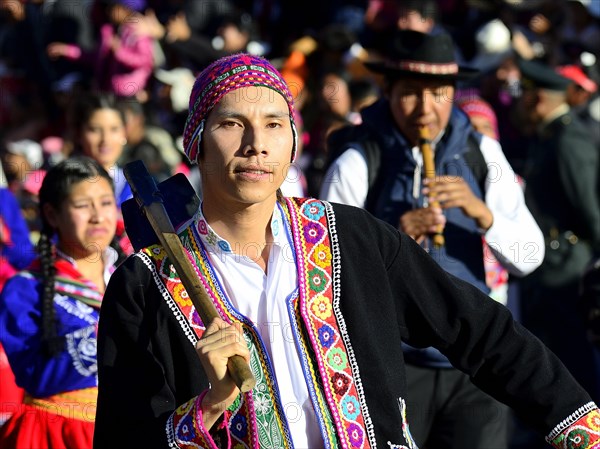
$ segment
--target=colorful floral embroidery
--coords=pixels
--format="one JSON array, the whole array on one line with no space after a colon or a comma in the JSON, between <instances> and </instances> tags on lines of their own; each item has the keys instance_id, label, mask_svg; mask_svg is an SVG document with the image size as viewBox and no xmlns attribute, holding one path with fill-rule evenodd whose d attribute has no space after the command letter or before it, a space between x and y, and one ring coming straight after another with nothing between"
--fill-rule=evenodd
<instances>
[{"instance_id":1,"label":"colorful floral embroidery","mask_svg":"<svg viewBox=\"0 0 600 449\"><path fill-rule=\"evenodd\" d=\"M265 369L268 364L265 359L264 350L259 342L258 334L245 323L244 334L251 353L251 369L257 380L257 385L253 391L240 396L229 409L230 417L227 424L231 432L232 444L247 448L257 448L266 449L279 449L290 447L289 430L283 426L282 412L273 404L277 395L274 390L272 373L266 374ZM182 243L186 248L193 264L213 302L224 318L230 321L242 319L238 316L233 316L233 311L224 299L224 295L211 271L206 254L201 249L190 227L180 235ZM160 281L164 284L174 301L178 310L185 316L185 323L176 315L182 326L191 324L199 339L202 335L205 326L198 327L193 325L201 322L187 294L175 272L163 262L158 268ZM217 236L211 229L207 228L206 240L214 235L213 244L224 250L223 243L228 244ZM145 253L152 257L152 250L146 249ZM196 225L193 230L198 231L203 227Z\"/></svg>"},{"instance_id":2,"label":"colorful floral embroidery","mask_svg":"<svg viewBox=\"0 0 600 449\"><path fill-rule=\"evenodd\" d=\"M200 219L199 221L198 219L197 229L200 235L207 235L208 233L208 226L205 220L204 219Z\"/></svg>"},{"instance_id":3,"label":"colorful floral embroidery","mask_svg":"<svg viewBox=\"0 0 600 449\"><path fill-rule=\"evenodd\" d=\"M303 206L302 213L311 220L317 221L324 217L325 208L324 205L319 202L308 202Z\"/></svg>"},{"instance_id":4,"label":"colorful floral embroidery","mask_svg":"<svg viewBox=\"0 0 600 449\"><path fill-rule=\"evenodd\" d=\"M315 292L319 293L323 291L327 286L327 280L324 273L320 269L315 268L308 273L309 279L309 284L311 289Z\"/></svg>"},{"instance_id":5,"label":"colorful floral embroidery","mask_svg":"<svg viewBox=\"0 0 600 449\"><path fill-rule=\"evenodd\" d=\"M174 440L178 447L198 446L194 443L201 439L207 440L208 435L203 435L201 431L196 424L195 418L197 414L196 405L196 400L194 399L185 403L176 409L167 423L167 432L169 441ZM172 427L173 432L169 431Z\"/></svg>"},{"instance_id":6,"label":"colorful floral embroidery","mask_svg":"<svg viewBox=\"0 0 600 449\"><path fill-rule=\"evenodd\" d=\"M161 261L167 256L166 251L161 247L163 246L155 246L151 249L153 257L157 260L161 260Z\"/></svg>"},{"instance_id":7,"label":"colorful floral embroidery","mask_svg":"<svg viewBox=\"0 0 600 449\"><path fill-rule=\"evenodd\" d=\"M313 259L317 265L324 268L330 265L332 256L331 257L331 252L327 246L323 245L317 245L314 250L313 255Z\"/></svg>"},{"instance_id":8,"label":"colorful floral embroidery","mask_svg":"<svg viewBox=\"0 0 600 449\"><path fill-rule=\"evenodd\" d=\"M328 231L329 223L325 204L315 199L287 199L297 248L302 248L302 253L298 258L301 270L298 277L305 280L300 286L300 308L318 364L320 379L327 379L323 385L323 391L336 427L340 448L361 448L370 447L370 443L367 439L368 428L365 424L365 405L357 391L358 384L353 375L353 370L358 370L356 363L351 364L348 355L352 350L342 337L341 324L342 317L337 315L334 306L333 276L334 268L331 235Z\"/></svg>"},{"instance_id":9,"label":"colorful floral embroidery","mask_svg":"<svg viewBox=\"0 0 600 449\"><path fill-rule=\"evenodd\" d=\"M343 412L347 419L352 420L356 419L356 418L360 412L360 406L357 399L353 396L347 394L341 402Z\"/></svg>"},{"instance_id":10,"label":"colorful floral embroidery","mask_svg":"<svg viewBox=\"0 0 600 449\"><path fill-rule=\"evenodd\" d=\"M332 312L331 304L327 301L325 297L319 295L314 301L312 305L312 310L316 316L323 320L325 320L331 316Z\"/></svg>"},{"instance_id":11,"label":"colorful floral embroidery","mask_svg":"<svg viewBox=\"0 0 600 449\"><path fill-rule=\"evenodd\" d=\"M214 246L217 242L218 241L218 237L213 231L209 231L206 237L208 243Z\"/></svg>"},{"instance_id":12,"label":"colorful floral embroidery","mask_svg":"<svg viewBox=\"0 0 600 449\"><path fill-rule=\"evenodd\" d=\"M337 436L337 432L333 417L325 397L322 379L319 376L318 367L314 359L313 353L308 348L309 341L304 338L297 338L297 343L299 346L302 366L304 367L309 392L321 433L324 439L323 444L323 449L337 449L341 447ZM302 318L299 299L297 295L293 300L293 307L294 319L291 323L297 337L301 334Z\"/></svg>"},{"instance_id":13,"label":"colorful floral embroidery","mask_svg":"<svg viewBox=\"0 0 600 449\"><path fill-rule=\"evenodd\" d=\"M229 243L223 240L220 240L218 243L219 248L225 252L231 252L231 249Z\"/></svg>"},{"instance_id":14,"label":"colorful floral embroidery","mask_svg":"<svg viewBox=\"0 0 600 449\"><path fill-rule=\"evenodd\" d=\"M358 448L363 447L364 439L364 432L362 428L355 423L350 423L347 428L347 434L351 443L353 447Z\"/></svg>"},{"instance_id":15,"label":"colorful floral embroidery","mask_svg":"<svg viewBox=\"0 0 600 449\"><path fill-rule=\"evenodd\" d=\"M328 229L329 212L324 203L315 200L287 199L288 207L284 212L289 213L299 264L299 279L303 280L300 286L300 296L294 307L296 318L306 329L311 343L300 341L304 356L308 355L307 346L315 350L310 355L316 362L307 364L312 382L310 388L313 401L318 409L319 420L328 447L354 448L366 449L375 443L372 426L364 398L358 370L339 309L334 300L333 280L335 254ZM251 368L257 379L257 385L250 394L240 395L240 402L235 404L235 410L230 407L226 425L231 430L232 447L257 448L260 443L261 448L281 448L290 446L289 431L282 423L282 415L274 392L267 361L262 359L260 341L251 324L245 323L245 338L251 339ZM204 228L200 219L198 224L182 233L182 242L187 249L201 279L221 315L227 320L240 320L227 302L203 250L199 246L199 236L203 235L208 244L221 247L221 240L208 226ZM177 294L176 304L188 323L200 337L203 330L197 328L199 320L185 295ZM159 277L171 293L180 283L172 268L160 263Z\"/></svg>"},{"instance_id":16,"label":"colorful floral embroidery","mask_svg":"<svg viewBox=\"0 0 600 449\"><path fill-rule=\"evenodd\" d=\"M329 348L335 341L335 333L331 327L325 324L318 329L318 334L320 343L325 347Z\"/></svg>"},{"instance_id":17,"label":"colorful floral embroidery","mask_svg":"<svg viewBox=\"0 0 600 449\"><path fill-rule=\"evenodd\" d=\"M350 386L351 380L348 376L343 373L335 373L332 379L333 388L335 392L338 396L344 396L347 392Z\"/></svg>"},{"instance_id":18,"label":"colorful floral embroidery","mask_svg":"<svg viewBox=\"0 0 600 449\"><path fill-rule=\"evenodd\" d=\"M586 418L586 423L590 429L596 431L600 431L600 414L591 414Z\"/></svg>"},{"instance_id":19,"label":"colorful floral embroidery","mask_svg":"<svg viewBox=\"0 0 600 449\"><path fill-rule=\"evenodd\" d=\"M546 440L556 448L563 449L595 449L600 447L600 412L592 402L582 407L560 424L554 430Z\"/></svg>"},{"instance_id":20,"label":"colorful floral embroidery","mask_svg":"<svg viewBox=\"0 0 600 449\"><path fill-rule=\"evenodd\" d=\"M237 438L242 439L246 437L248 428L247 422L246 418L242 415L237 414L233 417L232 422L231 431Z\"/></svg>"},{"instance_id":21,"label":"colorful floral embroidery","mask_svg":"<svg viewBox=\"0 0 600 449\"><path fill-rule=\"evenodd\" d=\"M317 224L312 222L307 224L303 231L305 239L310 243L313 244L319 243L323 237L325 232L323 228Z\"/></svg>"},{"instance_id":22,"label":"colorful floral embroidery","mask_svg":"<svg viewBox=\"0 0 600 449\"><path fill-rule=\"evenodd\" d=\"M327 360L330 366L335 369L340 371L344 370L348 368L348 364L347 357L344 351L340 348L334 348L328 352L327 356Z\"/></svg>"},{"instance_id":23,"label":"colorful floral embroidery","mask_svg":"<svg viewBox=\"0 0 600 449\"><path fill-rule=\"evenodd\" d=\"M174 296L178 297L181 301L178 303L183 307L187 307L192 306L192 302L188 294L183 285L183 284L179 283L174 285L173 290Z\"/></svg>"}]
</instances>

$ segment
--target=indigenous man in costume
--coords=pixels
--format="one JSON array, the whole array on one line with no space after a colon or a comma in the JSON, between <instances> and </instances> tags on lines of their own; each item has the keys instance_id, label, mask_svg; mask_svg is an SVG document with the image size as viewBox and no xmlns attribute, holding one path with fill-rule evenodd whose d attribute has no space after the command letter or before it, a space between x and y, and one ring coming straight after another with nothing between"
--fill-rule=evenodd
<instances>
[{"instance_id":1,"label":"indigenous man in costume","mask_svg":"<svg viewBox=\"0 0 600 449\"><path fill-rule=\"evenodd\" d=\"M179 238L221 318L202 323L162 246L148 246L129 258L113 275L102 305L99 333L99 392L95 438L95 448L129 447L368 448L415 448L406 419L404 364L400 340L418 347L433 346L440 349L456 367L466 372L479 387L512 407L545 433L549 442L563 448L571 438L585 438L590 449L600 437L600 413L586 392L577 384L555 356L513 319L508 311L475 288L446 273L413 239L360 209L311 199L283 198L278 192L290 162L294 160L296 135L292 97L277 71L264 59L237 53L214 62L198 76L190 100L190 111L183 138L187 157L199 164L202 175L203 204L187 222L177 224ZM235 354L247 360L258 383L249 392L240 393L227 370L228 359Z\"/></svg>"}]
</instances>

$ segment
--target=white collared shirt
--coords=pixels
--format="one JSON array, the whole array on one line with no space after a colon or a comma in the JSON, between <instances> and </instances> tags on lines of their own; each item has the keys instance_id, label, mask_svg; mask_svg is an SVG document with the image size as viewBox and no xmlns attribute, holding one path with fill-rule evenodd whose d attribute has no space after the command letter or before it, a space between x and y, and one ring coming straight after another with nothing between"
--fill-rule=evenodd
<instances>
[{"instance_id":1,"label":"white collared shirt","mask_svg":"<svg viewBox=\"0 0 600 449\"><path fill-rule=\"evenodd\" d=\"M255 262L246 255L249 248L232 248L231 244L217 235L206 222L201 212L197 222L205 221L206 229L203 233L199 233L209 254L210 260L219 281L232 304L240 313L252 321L260 333L272 363L281 397L281 401L288 421L294 446L298 449L323 447L323 440L318 426L301 365L288 310L287 303L297 292L298 286L296 265L291 241L281 209L276 205L271 221L271 228L274 240L269 256L267 273Z\"/></svg>"}]
</instances>

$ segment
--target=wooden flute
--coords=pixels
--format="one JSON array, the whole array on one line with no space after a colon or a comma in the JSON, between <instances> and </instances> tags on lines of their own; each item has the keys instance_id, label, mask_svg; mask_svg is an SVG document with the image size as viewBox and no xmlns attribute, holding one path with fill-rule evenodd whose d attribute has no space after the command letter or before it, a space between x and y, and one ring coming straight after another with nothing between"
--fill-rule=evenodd
<instances>
[{"instance_id":1,"label":"wooden flute","mask_svg":"<svg viewBox=\"0 0 600 449\"><path fill-rule=\"evenodd\" d=\"M431 179L430 187L433 187L435 180L435 169L434 156L431 144L428 128L424 126L419 128L420 137L419 138L419 147L423 157L423 165L425 178ZM434 247L439 248L445 246L445 239L443 233L443 225L439 225L437 230L432 237ZM429 204L430 207L439 207L439 204L437 200L432 200Z\"/></svg>"}]
</instances>

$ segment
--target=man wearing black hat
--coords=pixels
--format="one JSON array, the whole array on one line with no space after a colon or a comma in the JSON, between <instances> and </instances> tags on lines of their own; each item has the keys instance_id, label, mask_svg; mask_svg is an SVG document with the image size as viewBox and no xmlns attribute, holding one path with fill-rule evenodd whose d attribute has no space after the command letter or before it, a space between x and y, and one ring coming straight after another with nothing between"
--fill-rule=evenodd
<instances>
[{"instance_id":1,"label":"man wearing black hat","mask_svg":"<svg viewBox=\"0 0 600 449\"><path fill-rule=\"evenodd\" d=\"M566 91L570 81L556 73L553 68L534 61L520 61L523 93L521 99L522 107L530 121L536 125L536 135L530 146L524 173L526 184L526 202L545 236L546 256L540 268L534 273L523 279L523 322L556 353L593 397L600 398L600 368L592 362L595 350L586 338L583 317L578 305L578 291L581 277L594 254L600 254L600 201L598 193L600 166L598 148L594 147L588 131L566 103Z\"/></svg>"},{"instance_id":2,"label":"man wearing black hat","mask_svg":"<svg viewBox=\"0 0 600 449\"><path fill-rule=\"evenodd\" d=\"M340 131L329 140L344 151L331 165L322 188L321 198L364 207L378 217L404 231L425 247L443 269L489 293L485 280L482 237L488 242L497 258L512 274L523 276L538 267L543 258L544 245L541 233L525 204L522 192L498 142L475 133L467 116L453 105L455 82L475 75L476 71L457 65L452 38L448 34L430 35L412 31L399 31L392 41L392 47L385 60L366 64L371 70L384 75L387 95L372 106L362 111L363 125ZM503 406L471 384L467 376L452 367L447 358L433 348L419 349L406 346L404 353L407 366L408 401L407 411L415 441L430 448L482 449L505 448L507 444L507 415ZM435 155L436 182L434 186L425 176L420 148L423 128L427 130ZM442 228L446 243L438 248L433 244L432 233ZM371 176L373 160L379 167ZM434 199L440 207L431 206Z\"/></svg>"}]
</instances>

